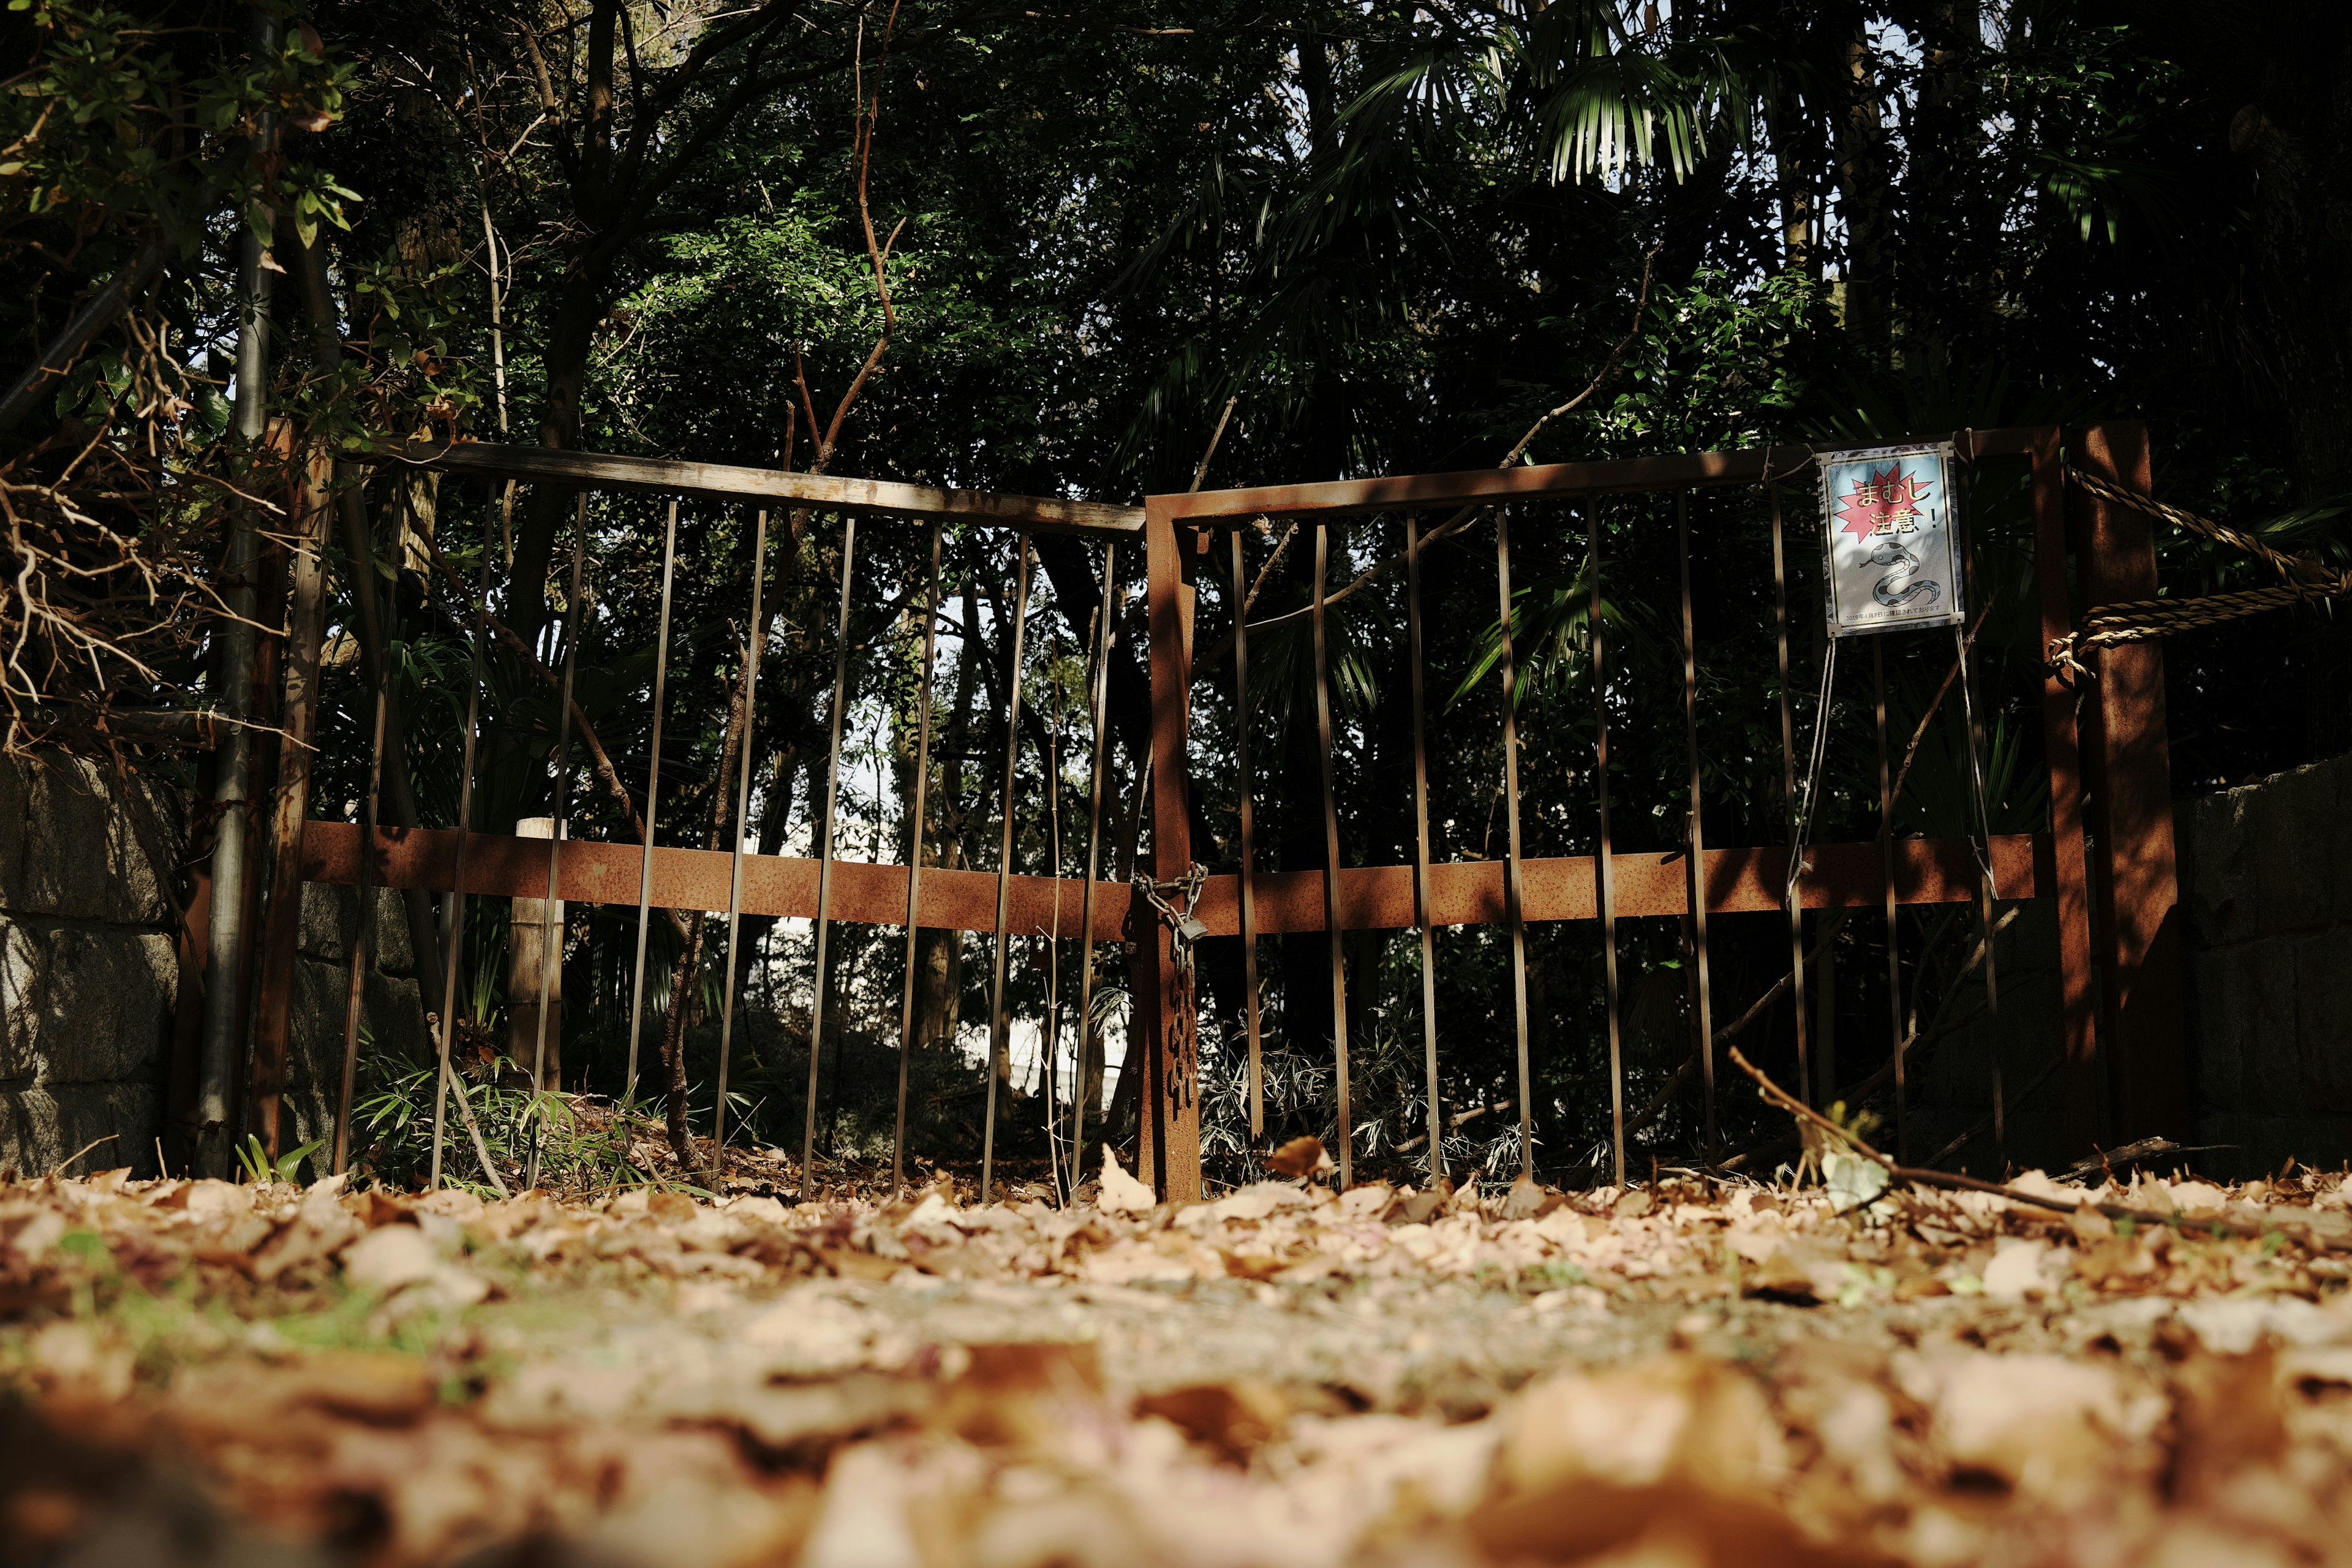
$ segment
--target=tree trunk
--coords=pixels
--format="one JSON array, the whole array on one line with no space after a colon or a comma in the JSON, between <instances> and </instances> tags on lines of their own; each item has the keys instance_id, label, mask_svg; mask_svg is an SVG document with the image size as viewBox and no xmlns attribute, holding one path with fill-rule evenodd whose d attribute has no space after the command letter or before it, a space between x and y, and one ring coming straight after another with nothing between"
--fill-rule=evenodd
<instances>
[{"instance_id":1,"label":"tree trunk","mask_svg":"<svg viewBox=\"0 0 2352 1568\"><path fill-rule=\"evenodd\" d=\"M1842 269L1845 303L1845 326L1862 358L1876 371L1892 368L1892 342L1885 231L1888 189L1882 90L1875 57L1865 29L1858 27L1846 50L1851 92L1842 128L1839 171L1842 205L1848 230L1847 248Z\"/></svg>"}]
</instances>

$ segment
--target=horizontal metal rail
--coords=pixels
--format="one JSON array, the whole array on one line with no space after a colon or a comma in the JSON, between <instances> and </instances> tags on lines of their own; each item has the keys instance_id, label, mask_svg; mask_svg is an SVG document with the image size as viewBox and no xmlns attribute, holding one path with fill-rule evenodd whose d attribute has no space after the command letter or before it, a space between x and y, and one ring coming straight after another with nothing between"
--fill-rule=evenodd
<instances>
[{"instance_id":1,"label":"horizontal metal rail","mask_svg":"<svg viewBox=\"0 0 2352 1568\"><path fill-rule=\"evenodd\" d=\"M468 837L463 889L457 889L456 830L381 828L373 885L494 896L545 898L549 840L474 833ZM557 849L557 898L565 901L635 907L641 900L642 846L567 839ZM1707 910L1714 914L1780 910L1787 850L1776 846L1709 849L1704 857ZM1976 896L1976 865L1966 839L1908 839L1895 843L1895 900L1904 905L1966 903ZM1688 879L1680 852L1613 852L1612 861L1613 914L1619 919L1681 915L1689 910ZM1806 908L1872 908L1884 897L1876 842L1812 844L1801 896ZM658 847L652 851L652 906L682 910L727 908L734 863L728 851ZM1412 866L1342 868L1336 892L1340 925L1347 930L1405 930L1413 928ZM929 866L923 871L916 921L922 928L984 931L996 928L997 873ZM1429 868L1432 925L1500 923L1506 912L1502 861L1435 863ZM1592 857L1531 858L1523 862L1524 918L1531 922L1598 919ZM908 867L835 859L831 920L902 927L908 915ZM741 913L813 919L818 910L818 859L746 854ZM1084 879L1013 875L1006 929L1017 934L1079 938ZM1325 930L1321 871L1255 873L1255 928L1260 936ZM2052 841L2046 834L1994 837L1991 860L2005 899L2043 898L2053 887ZM311 821L303 838L303 879L347 886L360 881L362 830L351 823ZM1214 938L1240 934L1240 877L1231 873L1208 877L1194 911ZM1095 883L1094 941L1119 941L1126 931L1131 890L1126 883Z\"/></svg>"},{"instance_id":2,"label":"horizontal metal rail","mask_svg":"<svg viewBox=\"0 0 2352 1568\"><path fill-rule=\"evenodd\" d=\"M1030 497L677 459L648 458L518 445L410 440L376 443L363 449L367 457L425 468L455 476L614 491L644 491L938 521L959 521L1050 533L1119 539L1141 534L1143 509L1067 498Z\"/></svg>"},{"instance_id":3,"label":"horizontal metal rail","mask_svg":"<svg viewBox=\"0 0 2352 1568\"><path fill-rule=\"evenodd\" d=\"M1775 447L1370 479L1153 496L1150 503L1174 521L1198 527L1235 526L1263 516L1316 513L1320 521L1374 512L1436 510L1444 507L1766 483L1798 476L1809 470L1818 448L1808 445ZM1959 441L1976 458L2030 455L2034 429L2018 428L1970 432Z\"/></svg>"}]
</instances>

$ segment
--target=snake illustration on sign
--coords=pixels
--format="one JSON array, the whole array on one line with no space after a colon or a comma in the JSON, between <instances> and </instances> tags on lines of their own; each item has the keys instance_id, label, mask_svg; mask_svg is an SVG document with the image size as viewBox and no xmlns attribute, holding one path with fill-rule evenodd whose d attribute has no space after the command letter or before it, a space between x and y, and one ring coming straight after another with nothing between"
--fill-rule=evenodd
<instances>
[{"instance_id":1,"label":"snake illustration on sign","mask_svg":"<svg viewBox=\"0 0 2352 1568\"><path fill-rule=\"evenodd\" d=\"M1948 443L1926 443L1822 453L1825 575L1830 588L1826 608L1831 636L1843 637L1958 623L1963 616L1958 521L1949 505L1952 448Z\"/></svg>"}]
</instances>

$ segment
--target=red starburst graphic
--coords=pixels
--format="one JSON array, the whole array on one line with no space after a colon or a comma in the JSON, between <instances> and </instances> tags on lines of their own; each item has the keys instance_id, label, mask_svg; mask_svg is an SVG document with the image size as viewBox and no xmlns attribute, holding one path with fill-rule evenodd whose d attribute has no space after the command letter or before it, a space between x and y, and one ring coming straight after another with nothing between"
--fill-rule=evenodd
<instances>
[{"instance_id":1,"label":"red starburst graphic","mask_svg":"<svg viewBox=\"0 0 2352 1568\"><path fill-rule=\"evenodd\" d=\"M1873 470L1867 479L1854 480L1852 493L1839 500L1842 531L1864 538L1881 532L1895 531L1901 522L1919 517L1929 488L1903 469L1899 462L1883 471Z\"/></svg>"}]
</instances>

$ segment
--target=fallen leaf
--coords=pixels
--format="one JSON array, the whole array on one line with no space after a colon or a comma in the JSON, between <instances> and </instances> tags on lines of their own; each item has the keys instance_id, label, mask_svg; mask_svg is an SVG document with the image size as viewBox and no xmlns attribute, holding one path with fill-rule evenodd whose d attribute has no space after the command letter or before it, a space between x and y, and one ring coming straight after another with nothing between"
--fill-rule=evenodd
<instances>
[{"instance_id":1,"label":"fallen leaf","mask_svg":"<svg viewBox=\"0 0 2352 1568\"><path fill-rule=\"evenodd\" d=\"M1265 1166L1282 1174L1297 1179L1306 1179L1330 1172L1335 1168L1333 1159L1318 1137L1302 1135L1287 1141L1265 1157Z\"/></svg>"},{"instance_id":2,"label":"fallen leaf","mask_svg":"<svg viewBox=\"0 0 2352 1568\"><path fill-rule=\"evenodd\" d=\"M1148 1214L1156 1206L1157 1199L1151 1188L1129 1174L1122 1168L1108 1144L1103 1145L1103 1162L1097 1206L1106 1214Z\"/></svg>"}]
</instances>

